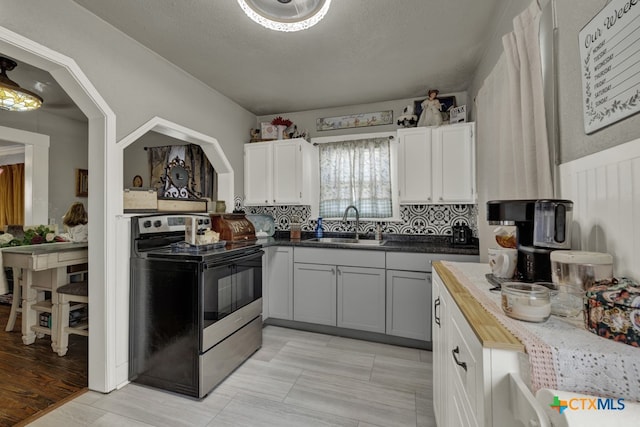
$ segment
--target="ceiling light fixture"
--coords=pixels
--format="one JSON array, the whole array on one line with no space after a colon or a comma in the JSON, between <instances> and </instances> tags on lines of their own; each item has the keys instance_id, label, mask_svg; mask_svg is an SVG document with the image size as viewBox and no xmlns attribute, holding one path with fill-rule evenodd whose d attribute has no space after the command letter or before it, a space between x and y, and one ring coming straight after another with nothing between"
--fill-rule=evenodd
<instances>
[{"instance_id":1,"label":"ceiling light fixture","mask_svg":"<svg viewBox=\"0 0 640 427\"><path fill-rule=\"evenodd\" d=\"M30 111L38 108L43 104L43 99L35 93L22 88L16 83L9 79L6 73L7 70L11 71L17 66L16 62L10 59L4 57L0 57L0 109L11 111Z\"/></svg>"},{"instance_id":2,"label":"ceiling light fixture","mask_svg":"<svg viewBox=\"0 0 640 427\"><path fill-rule=\"evenodd\" d=\"M318 23L326 14L330 6L331 0L238 0L239 5L250 19L259 24L269 29L286 32L292 32L307 29Z\"/></svg>"}]
</instances>

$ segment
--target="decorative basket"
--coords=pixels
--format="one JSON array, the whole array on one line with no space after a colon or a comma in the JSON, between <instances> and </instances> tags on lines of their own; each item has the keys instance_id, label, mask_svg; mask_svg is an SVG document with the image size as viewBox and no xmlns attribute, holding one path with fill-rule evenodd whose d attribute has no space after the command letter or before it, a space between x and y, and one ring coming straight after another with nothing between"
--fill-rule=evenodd
<instances>
[{"instance_id":1,"label":"decorative basket","mask_svg":"<svg viewBox=\"0 0 640 427\"><path fill-rule=\"evenodd\" d=\"M587 290L586 314L585 319L586 329L600 336L640 348L640 284L628 278L615 278L611 281L602 281Z\"/></svg>"}]
</instances>

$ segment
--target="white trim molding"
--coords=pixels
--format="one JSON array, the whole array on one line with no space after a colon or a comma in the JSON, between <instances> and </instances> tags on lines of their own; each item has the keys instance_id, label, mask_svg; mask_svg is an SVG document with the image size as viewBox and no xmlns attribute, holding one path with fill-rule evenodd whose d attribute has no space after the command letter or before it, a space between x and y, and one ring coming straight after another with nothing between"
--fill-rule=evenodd
<instances>
[{"instance_id":1,"label":"white trim molding","mask_svg":"<svg viewBox=\"0 0 640 427\"><path fill-rule=\"evenodd\" d=\"M101 392L109 392L116 387L115 350L116 335L115 302L116 260L117 245L127 246L129 242L117 242L115 233L117 208L121 198L121 188L117 187L118 183L106 179L107 175L122 176L122 162L118 163L116 140L116 118L114 113L74 60L47 47L0 26L0 50L6 55L49 72L89 119L88 151L89 187L97 190L89 193L88 201L89 227L89 302L91 306L89 352L88 384L90 389Z\"/></svg>"}]
</instances>

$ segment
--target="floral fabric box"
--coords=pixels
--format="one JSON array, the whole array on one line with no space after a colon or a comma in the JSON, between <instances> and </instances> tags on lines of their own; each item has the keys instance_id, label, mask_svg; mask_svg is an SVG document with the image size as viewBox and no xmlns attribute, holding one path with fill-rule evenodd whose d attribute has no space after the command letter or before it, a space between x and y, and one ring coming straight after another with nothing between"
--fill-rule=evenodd
<instances>
[{"instance_id":1,"label":"floral fabric box","mask_svg":"<svg viewBox=\"0 0 640 427\"><path fill-rule=\"evenodd\" d=\"M640 347L640 284L628 278L614 279L611 281L601 282L587 290L586 316L585 320L587 329L597 335L633 346Z\"/></svg>"},{"instance_id":2,"label":"floral fabric box","mask_svg":"<svg viewBox=\"0 0 640 427\"><path fill-rule=\"evenodd\" d=\"M266 122L262 122L261 125L261 139L264 140L277 139L278 135L278 131L277 126L270 124L272 123Z\"/></svg>"}]
</instances>

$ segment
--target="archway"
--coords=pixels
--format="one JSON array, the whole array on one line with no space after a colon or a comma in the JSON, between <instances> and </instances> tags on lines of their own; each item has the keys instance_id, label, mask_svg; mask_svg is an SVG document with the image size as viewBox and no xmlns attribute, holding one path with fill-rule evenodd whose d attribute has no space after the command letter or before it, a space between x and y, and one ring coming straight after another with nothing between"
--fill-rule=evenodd
<instances>
[{"instance_id":1,"label":"archway","mask_svg":"<svg viewBox=\"0 0 640 427\"><path fill-rule=\"evenodd\" d=\"M7 55L49 72L88 118L89 133L88 137L89 171L89 187L104 190L89 192L88 208L91 221L89 225L89 271L91 315L89 321L91 336L89 343L89 389L106 393L116 388L115 357L115 320L114 313L115 291L114 293L116 244L115 237L115 217L119 206L117 197L121 192L117 182L110 182L105 179L106 171L112 169L117 170L123 166L116 163L116 148L115 115L74 60L9 30L0 26L0 50Z\"/></svg>"}]
</instances>

